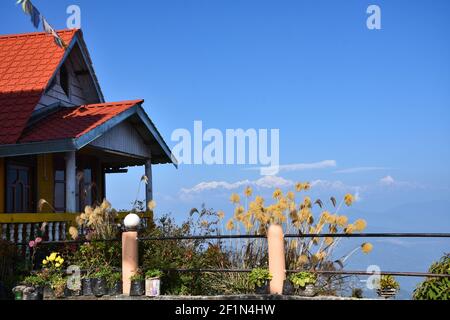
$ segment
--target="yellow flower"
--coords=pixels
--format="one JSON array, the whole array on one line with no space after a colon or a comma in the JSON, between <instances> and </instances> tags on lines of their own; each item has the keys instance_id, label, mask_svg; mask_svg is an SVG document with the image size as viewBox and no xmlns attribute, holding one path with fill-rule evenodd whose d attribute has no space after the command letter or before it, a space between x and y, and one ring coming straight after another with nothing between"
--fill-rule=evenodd
<instances>
[{"instance_id":1,"label":"yellow flower","mask_svg":"<svg viewBox=\"0 0 450 320\"><path fill-rule=\"evenodd\" d=\"M373 249L373 245L370 243L364 243L361 245L362 251L362 252L366 254L370 253Z\"/></svg>"},{"instance_id":2,"label":"yellow flower","mask_svg":"<svg viewBox=\"0 0 450 320\"><path fill-rule=\"evenodd\" d=\"M307 196L306 198L305 196L303 203L305 207L311 208L312 205L311 198Z\"/></svg>"},{"instance_id":3,"label":"yellow flower","mask_svg":"<svg viewBox=\"0 0 450 320\"><path fill-rule=\"evenodd\" d=\"M344 227L346 226L348 222L348 218L346 216L342 215L338 217L336 222L340 227Z\"/></svg>"},{"instance_id":4,"label":"yellow flower","mask_svg":"<svg viewBox=\"0 0 450 320\"><path fill-rule=\"evenodd\" d=\"M243 214L245 210L243 206L239 206L235 208L235 215L239 215Z\"/></svg>"},{"instance_id":5,"label":"yellow flower","mask_svg":"<svg viewBox=\"0 0 450 320\"><path fill-rule=\"evenodd\" d=\"M255 203L262 206L264 203L264 199L260 196L256 196L255 199Z\"/></svg>"},{"instance_id":6,"label":"yellow flower","mask_svg":"<svg viewBox=\"0 0 450 320\"><path fill-rule=\"evenodd\" d=\"M311 187L310 183L309 182L305 182L303 185L303 189L306 191L310 189Z\"/></svg>"},{"instance_id":7,"label":"yellow flower","mask_svg":"<svg viewBox=\"0 0 450 320\"><path fill-rule=\"evenodd\" d=\"M352 232L356 229L355 228L353 224L348 224L346 228L344 230L345 233L349 234L354 233Z\"/></svg>"},{"instance_id":8,"label":"yellow flower","mask_svg":"<svg viewBox=\"0 0 450 320\"><path fill-rule=\"evenodd\" d=\"M299 192L303 190L303 184L301 183L297 183L295 187L297 192Z\"/></svg>"},{"instance_id":9,"label":"yellow flower","mask_svg":"<svg viewBox=\"0 0 450 320\"><path fill-rule=\"evenodd\" d=\"M234 223L232 219L231 219L227 222L226 227L226 229L230 231L234 229Z\"/></svg>"},{"instance_id":10,"label":"yellow flower","mask_svg":"<svg viewBox=\"0 0 450 320\"><path fill-rule=\"evenodd\" d=\"M355 228L355 231L362 231L366 228L367 224L365 220L361 219L357 219L359 220L356 220L354 224Z\"/></svg>"},{"instance_id":11,"label":"yellow flower","mask_svg":"<svg viewBox=\"0 0 450 320\"><path fill-rule=\"evenodd\" d=\"M58 268L62 265L60 263L56 263L55 266L56 267Z\"/></svg>"},{"instance_id":12,"label":"yellow flower","mask_svg":"<svg viewBox=\"0 0 450 320\"><path fill-rule=\"evenodd\" d=\"M53 252L53 254L52 252L48 259L50 261L55 261L57 256L57 253Z\"/></svg>"},{"instance_id":13,"label":"yellow flower","mask_svg":"<svg viewBox=\"0 0 450 320\"><path fill-rule=\"evenodd\" d=\"M233 193L230 198L230 201L235 204L238 204L240 202L240 198L238 194L234 193Z\"/></svg>"},{"instance_id":14,"label":"yellow flower","mask_svg":"<svg viewBox=\"0 0 450 320\"><path fill-rule=\"evenodd\" d=\"M221 221L223 219L225 214L224 213L223 211L219 211L217 214L218 217Z\"/></svg>"},{"instance_id":15,"label":"yellow flower","mask_svg":"<svg viewBox=\"0 0 450 320\"><path fill-rule=\"evenodd\" d=\"M290 190L287 194L287 198L292 201L294 201L295 197L295 194L291 191Z\"/></svg>"},{"instance_id":16,"label":"yellow flower","mask_svg":"<svg viewBox=\"0 0 450 320\"><path fill-rule=\"evenodd\" d=\"M153 211L154 210L156 206L156 202L153 200L152 200L148 202L147 206L150 211Z\"/></svg>"},{"instance_id":17,"label":"yellow flower","mask_svg":"<svg viewBox=\"0 0 450 320\"><path fill-rule=\"evenodd\" d=\"M344 198L345 203L347 206L351 206L354 201L355 200L353 195L351 194L346 194Z\"/></svg>"},{"instance_id":18,"label":"yellow flower","mask_svg":"<svg viewBox=\"0 0 450 320\"><path fill-rule=\"evenodd\" d=\"M273 196L274 199L279 199L282 195L282 191L278 188L274 191Z\"/></svg>"},{"instance_id":19,"label":"yellow flower","mask_svg":"<svg viewBox=\"0 0 450 320\"><path fill-rule=\"evenodd\" d=\"M251 188L252 187L246 187L244 191L245 196L247 197L251 197L253 192Z\"/></svg>"},{"instance_id":20,"label":"yellow flower","mask_svg":"<svg viewBox=\"0 0 450 320\"><path fill-rule=\"evenodd\" d=\"M43 265L47 265L48 264L48 260L46 259L45 258L42 262Z\"/></svg>"}]
</instances>

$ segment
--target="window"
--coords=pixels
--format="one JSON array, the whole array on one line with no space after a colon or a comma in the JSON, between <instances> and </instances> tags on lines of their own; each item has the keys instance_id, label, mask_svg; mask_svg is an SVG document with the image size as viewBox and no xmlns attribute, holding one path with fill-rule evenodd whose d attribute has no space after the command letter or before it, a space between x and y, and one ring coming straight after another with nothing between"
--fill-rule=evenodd
<instances>
[{"instance_id":1,"label":"window","mask_svg":"<svg viewBox=\"0 0 450 320\"><path fill-rule=\"evenodd\" d=\"M60 69L60 84L65 94L69 97L69 89L70 85L69 78L69 74L67 69L65 65L62 65Z\"/></svg>"},{"instance_id":2,"label":"window","mask_svg":"<svg viewBox=\"0 0 450 320\"><path fill-rule=\"evenodd\" d=\"M54 207L57 212L65 212L66 193L65 168L65 163L64 158L60 157L55 157L54 162Z\"/></svg>"},{"instance_id":3,"label":"window","mask_svg":"<svg viewBox=\"0 0 450 320\"><path fill-rule=\"evenodd\" d=\"M32 212L32 195L30 183L31 183L31 170L29 167L16 165L7 165L7 195L6 208L7 212L14 213Z\"/></svg>"}]
</instances>

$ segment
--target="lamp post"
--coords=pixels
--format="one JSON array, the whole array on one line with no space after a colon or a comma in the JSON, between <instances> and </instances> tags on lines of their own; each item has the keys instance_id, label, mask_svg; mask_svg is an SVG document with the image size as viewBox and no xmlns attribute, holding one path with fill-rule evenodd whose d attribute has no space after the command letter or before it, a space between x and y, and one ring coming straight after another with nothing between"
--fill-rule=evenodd
<instances>
[{"instance_id":1,"label":"lamp post","mask_svg":"<svg viewBox=\"0 0 450 320\"><path fill-rule=\"evenodd\" d=\"M124 222L125 230L122 234L122 273L123 295L130 295L130 283L131 285L130 277L135 274L135 273L138 268L138 243L137 238L138 234L137 231L140 224L140 218L137 214L131 213L125 217Z\"/></svg>"}]
</instances>

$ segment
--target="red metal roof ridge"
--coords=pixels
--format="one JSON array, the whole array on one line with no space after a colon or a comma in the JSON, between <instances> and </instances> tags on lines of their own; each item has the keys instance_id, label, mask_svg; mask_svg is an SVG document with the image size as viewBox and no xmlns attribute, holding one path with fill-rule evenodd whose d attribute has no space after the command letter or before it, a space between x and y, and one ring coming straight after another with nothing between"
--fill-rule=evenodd
<instances>
[{"instance_id":1,"label":"red metal roof ridge","mask_svg":"<svg viewBox=\"0 0 450 320\"><path fill-rule=\"evenodd\" d=\"M44 32L30 32L28 33L14 34L0 35L0 40L9 39L19 38L24 37L33 37L38 36L49 35L48 33ZM75 33L82 30L80 29L63 29L59 30L54 30L59 34L71 33Z\"/></svg>"},{"instance_id":2,"label":"red metal roof ridge","mask_svg":"<svg viewBox=\"0 0 450 320\"><path fill-rule=\"evenodd\" d=\"M109 102L97 103L81 105L70 107L65 107L69 109L74 109L82 107L97 106L99 107L102 106L106 107L110 105L113 106L129 104L135 105L138 104L142 104L144 101L144 99L136 99L132 100L128 100Z\"/></svg>"}]
</instances>

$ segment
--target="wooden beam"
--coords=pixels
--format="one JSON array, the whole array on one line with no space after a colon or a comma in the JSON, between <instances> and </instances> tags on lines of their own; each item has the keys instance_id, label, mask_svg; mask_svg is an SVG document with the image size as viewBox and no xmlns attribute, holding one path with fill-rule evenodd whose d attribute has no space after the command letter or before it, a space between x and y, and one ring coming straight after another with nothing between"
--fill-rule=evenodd
<instances>
[{"instance_id":1,"label":"wooden beam","mask_svg":"<svg viewBox=\"0 0 450 320\"><path fill-rule=\"evenodd\" d=\"M65 161L66 161L66 200L66 212L76 212L76 188L77 184L76 177L76 155L75 151L71 151L66 153Z\"/></svg>"},{"instance_id":2,"label":"wooden beam","mask_svg":"<svg viewBox=\"0 0 450 320\"><path fill-rule=\"evenodd\" d=\"M0 213L0 224L18 224L50 222L74 222L79 213ZM130 212L121 212L117 214L116 220L122 220ZM142 218L151 218L153 215L149 212L144 213L137 213Z\"/></svg>"}]
</instances>

